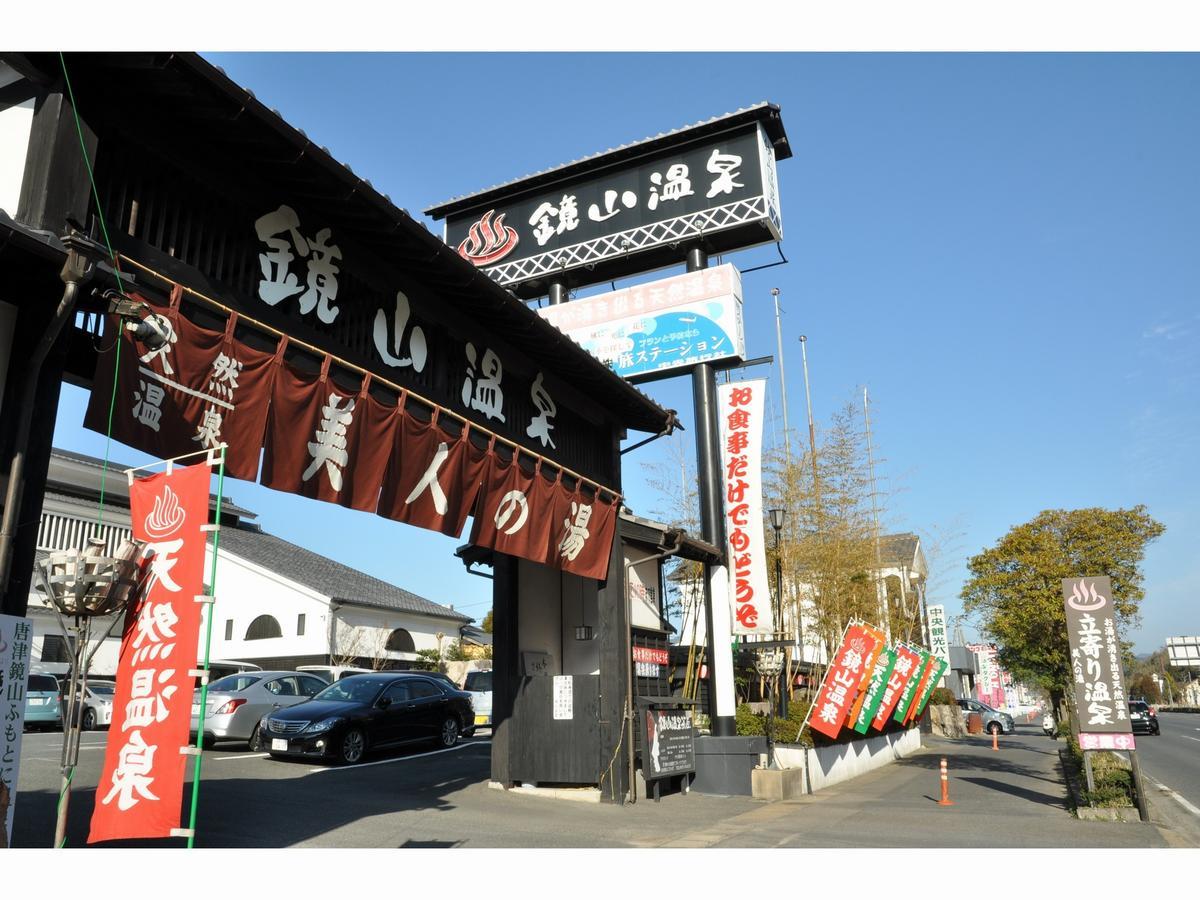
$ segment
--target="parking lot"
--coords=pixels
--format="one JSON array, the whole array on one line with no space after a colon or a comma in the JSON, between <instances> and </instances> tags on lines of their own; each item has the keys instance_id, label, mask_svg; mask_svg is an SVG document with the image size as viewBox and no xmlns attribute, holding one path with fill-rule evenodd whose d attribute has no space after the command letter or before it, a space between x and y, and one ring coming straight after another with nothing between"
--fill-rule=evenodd
<instances>
[{"instance_id":1,"label":"parking lot","mask_svg":"<svg viewBox=\"0 0 1200 900\"><path fill-rule=\"evenodd\" d=\"M715 818L735 816L759 805L749 798L707 797L695 794L666 796L658 805L644 799L631 808L512 794L489 788L491 734L485 729L450 749L417 748L370 756L356 766L324 766L305 761L274 760L262 753L251 753L245 744L221 744L203 754L196 846L230 848L323 847L467 847L490 848L541 847L659 847L690 827L698 813ZM53 841L62 732L29 732L24 736L14 847L49 847ZM68 822L68 846L84 846L108 733L100 731L84 733ZM112 846L184 847L183 838L151 841L114 842Z\"/></svg>"}]
</instances>

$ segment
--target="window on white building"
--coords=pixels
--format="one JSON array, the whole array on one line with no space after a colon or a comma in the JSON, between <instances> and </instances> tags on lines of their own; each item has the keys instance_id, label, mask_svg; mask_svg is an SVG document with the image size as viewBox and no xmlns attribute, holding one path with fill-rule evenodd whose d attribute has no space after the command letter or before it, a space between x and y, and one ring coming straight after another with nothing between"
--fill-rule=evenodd
<instances>
[{"instance_id":1,"label":"window on white building","mask_svg":"<svg viewBox=\"0 0 1200 900\"><path fill-rule=\"evenodd\" d=\"M305 633L305 614L298 614L297 621L297 630L296 632L298 636L303 636Z\"/></svg>"},{"instance_id":2,"label":"window on white building","mask_svg":"<svg viewBox=\"0 0 1200 900\"><path fill-rule=\"evenodd\" d=\"M415 652L415 646L411 635L406 629L398 628L391 632L385 644L385 649L389 651L410 652Z\"/></svg>"},{"instance_id":3,"label":"window on white building","mask_svg":"<svg viewBox=\"0 0 1200 900\"><path fill-rule=\"evenodd\" d=\"M225 640L230 642L233 638L233 619L227 619L225 625Z\"/></svg>"},{"instance_id":4,"label":"window on white building","mask_svg":"<svg viewBox=\"0 0 1200 900\"><path fill-rule=\"evenodd\" d=\"M247 630L244 640L258 640L283 637L279 622L273 617L269 615L261 615L254 619Z\"/></svg>"}]
</instances>

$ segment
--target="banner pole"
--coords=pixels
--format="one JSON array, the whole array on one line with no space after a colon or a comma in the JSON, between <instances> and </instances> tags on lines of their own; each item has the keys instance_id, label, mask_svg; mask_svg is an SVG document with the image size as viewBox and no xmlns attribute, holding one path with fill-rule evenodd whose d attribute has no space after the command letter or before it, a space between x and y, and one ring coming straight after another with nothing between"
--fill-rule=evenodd
<instances>
[{"instance_id":1,"label":"banner pole","mask_svg":"<svg viewBox=\"0 0 1200 900\"><path fill-rule=\"evenodd\" d=\"M187 843L187 848L191 850L194 846L204 735L203 727L206 715L211 638L215 606L215 601L207 604L207 608L203 668L204 676L202 680L194 766ZM215 511L215 523L217 527L213 532L213 550L209 584L209 596L215 598L215 592L220 531L220 524L225 468L226 445L221 445Z\"/></svg>"}]
</instances>

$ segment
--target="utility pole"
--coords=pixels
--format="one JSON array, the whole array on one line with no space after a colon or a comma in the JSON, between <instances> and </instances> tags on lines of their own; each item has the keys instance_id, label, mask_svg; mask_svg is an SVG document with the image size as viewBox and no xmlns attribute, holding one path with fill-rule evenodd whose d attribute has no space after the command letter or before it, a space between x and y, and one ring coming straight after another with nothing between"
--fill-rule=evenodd
<instances>
[{"instance_id":1,"label":"utility pole","mask_svg":"<svg viewBox=\"0 0 1200 900\"><path fill-rule=\"evenodd\" d=\"M806 350L807 339L805 335L799 335L802 352L802 361L804 377L809 437L810 441L810 454L813 474L814 494L817 488L817 466L815 444L815 430L812 409Z\"/></svg>"},{"instance_id":2,"label":"utility pole","mask_svg":"<svg viewBox=\"0 0 1200 900\"><path fill-rule=\"evenodd\" d=\"M781 391L781 401L783 413L783 423L785 439L785 457L789 470L791 465L790 446L790 431L788 421L788 410L782 338L781 333L781 323L779 299L780 290L776 287L770 290L774 300L780 385Z\"/></svg>"},{"instance_id":3,"label":"utility pole","mask_svg":"<svg viewBox=\"0 0 1200 900\"><path fill-rule=\"evenodd\" d=\"M879 538L879 524L877 494L870 425L868 391L864 385L863 393L864 413L872 503L875 561L875 576L877 595L881 607L885 636L891 641L889 606L886 591L881 576L881 560Z\"/></svg>"}]
</instances>

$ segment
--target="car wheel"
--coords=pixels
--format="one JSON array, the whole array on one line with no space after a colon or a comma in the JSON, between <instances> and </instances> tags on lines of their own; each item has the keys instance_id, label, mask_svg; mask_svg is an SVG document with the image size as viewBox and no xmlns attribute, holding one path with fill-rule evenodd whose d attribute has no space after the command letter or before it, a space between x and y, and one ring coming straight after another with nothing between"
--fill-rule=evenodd
<instances>
[{"instance_id":1,"label":"car wheel","mask_svg":"<svg viewBox=\"0 0 1200 900\"><path fill-rule=\"evenodd\" d=\"M261 752L263 748L262 740L260 732L260 727L257 723L248 741L250 752Z\"/></svg>"},{"instance_id":2,"label":"car wheel","mask_svg":"<svg viewBox=\"0 0 1200 900\"><path fill-rule=\"evenodd\" d=\"M448 748L454 746L458 742L461 730L459 720L454 716L448 716L443 722L440 729L438 741L441 747Z\"/></svg>"},{"instance_id":3,"label":"car wheel","mask_svg":"<svg viewBox=\"0 0 1200 900\"><path fill-rule=\"evenodd\" d=\"M202 739L201 743L202 749L209 750L215 748L216 740L215 736L209 735L205 735Z\"/></svg>"},{"instance_id":4,"label":"car wheel","mask_svg":"<svg viewBox=\"0 0 1200 900\"><path fill-rule=\"evenodd\" d=\"M81 727L83 731L92 731L96 726L96 716L95 711L91 708L86 708L82 716Z\"/></svg>"},{"instance_id":5,"label":"car wheel","mask_svg":"<svg viewBox=\"0 0 1200 900\"><path fill-rule=\"evenodd\" d=\"M344 735L338 748L338 760L344 764L353 764L359 762L365 753L366 745L366 736L361 728L352 728Z\"/></svg>"},{"instance_id":6,"label":"car wheel","mask_svg":"<svg viewBox=\"0 0 1200 900\"><path fill-rule=\"evenodd\" d=\"M1002 732L1002 726L997 722L993 722L989 723L987 730L989 734L997 735Z\"/></svg>"}]
</instances>

